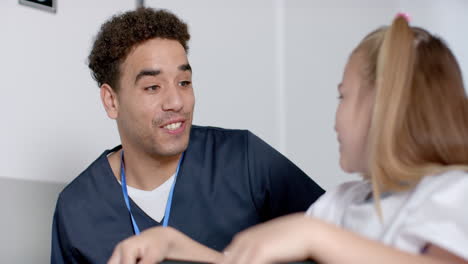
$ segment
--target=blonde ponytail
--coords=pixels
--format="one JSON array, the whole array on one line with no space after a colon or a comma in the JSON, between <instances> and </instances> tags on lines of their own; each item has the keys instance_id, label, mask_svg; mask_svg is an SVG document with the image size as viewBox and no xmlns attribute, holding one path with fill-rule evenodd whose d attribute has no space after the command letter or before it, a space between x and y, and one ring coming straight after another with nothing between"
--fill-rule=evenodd
<instances>
[{"instance_id":1,"label":"blonde ponytail","mask_svg":"<svg viewBox=\"0 0 468 264\"><path fill-rule=\"evenodd\" d=\"M391 26L374 31L361 42L354 52L360 54L363 59L363 77L369 89L375 89L375 98L368 143L368 173L372 183L375 204L380 217L381 213L379 196L382 191L403 191L413 188L425 176L455 169L468 170L468 160L468 104L458 63L448 47L438 38L433 36L423 29L410 27L406 19L400 16L396 18Z\"/></svg>"}]
</instances>

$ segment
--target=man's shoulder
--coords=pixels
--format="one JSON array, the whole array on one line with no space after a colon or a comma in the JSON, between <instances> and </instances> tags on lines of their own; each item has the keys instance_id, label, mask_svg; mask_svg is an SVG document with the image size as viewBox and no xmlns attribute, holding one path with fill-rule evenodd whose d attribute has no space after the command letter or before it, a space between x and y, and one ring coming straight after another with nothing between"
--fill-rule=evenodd
<instances>
[{"instance_id":1,"label":"man's shoulder","mask_svg":"<svg viewBox=\"0 0 468 264\"><path fill-rule=\"evenodd\" d=\"M111 171L109 164L107 160L107 155L120 147L113 148L115 149L105 151L83 171L65 187L62 191L59 196L59 203L66 203L75 202L86 201L90 199L94 199L95 194L98 192L97 188L98 188L97 184L102 183Z\"/></svg>"},{"instance_id":2,"label":"man's shoulder","mask_svg":"<svg viewBox=\"0 0 468 264\"><path fill-rule=\"evenodd\" d=\"M203 126L193 125L191 133L191 140L196 141L201 141L205 143L208 141L214 141L218 142L222 141L227 143L228 142L232 142L238 144L242 142L246 142L248 137L248 136L252 134L249 130L243 129L235 129L225 128L210 126Z\"/></svg>"},{"instance_id":3,"label":"man's shoulder","mask_svg":"<svg viewBox=\"0 0 468 264\"><path fill-rule=\"evenodd\" d=\"M221 136L226 135L230 136L239 135L246 135L251 132L248 131L250 130L242 129L238 129L224 128L212 126L205 126L193 125L192 128L192 133L196 134L197 135L209 134L217 136Z\"/></svg>"},{"instance_id":4,"label":"man's shoulder","mask_svg":"<svg viewBox=\"0 0 468 264\"><path fill-rule=\"evenodd\" d=\"M192 125L191 138L192 143L200 143L205 145L210 143L217 144L224 144L233 145L237 148L247 147L253 151L269 152L274 151L273 147L249 130L245 129L234 129L224 128L209 126L204 126Z\"/></svg>"}]
</instances>

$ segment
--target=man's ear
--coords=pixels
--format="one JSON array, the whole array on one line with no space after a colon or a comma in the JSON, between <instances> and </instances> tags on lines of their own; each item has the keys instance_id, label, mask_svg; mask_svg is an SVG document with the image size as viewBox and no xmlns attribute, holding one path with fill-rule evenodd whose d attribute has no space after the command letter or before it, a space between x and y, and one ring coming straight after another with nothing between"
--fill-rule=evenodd
<instances>
[{"instance_id":1,"label":"man's ear","mask_svg":"<svg viewBox=\"0 0 468 264\"><path fill-rule=\"evenodd\" d=\"M100 94L102 103L109 118L113 119L117 119L118 115L118 108L119 106L116 92L114 90L111 86L106 83L104 83L100 88Z\"/></svg>"}]
</instances>

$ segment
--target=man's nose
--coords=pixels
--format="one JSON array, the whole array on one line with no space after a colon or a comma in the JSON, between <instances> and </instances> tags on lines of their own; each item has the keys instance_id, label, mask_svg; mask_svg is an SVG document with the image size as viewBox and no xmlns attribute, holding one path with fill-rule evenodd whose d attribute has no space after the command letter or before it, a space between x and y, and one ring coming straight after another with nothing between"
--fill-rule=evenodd
<instances>
[{"instance_id":1,"label":"man's nose","mask_svg":"<svg viewBox=\"0 0 468 264\"><path fill-rule=\"evenodd\" d=\"M178 86L174 85L170 85L166 90L164 101L162 106L164 111L172 111L176 112L180 111L183 107L183 101L181 92Z\"/></svg>"}]
</instances>

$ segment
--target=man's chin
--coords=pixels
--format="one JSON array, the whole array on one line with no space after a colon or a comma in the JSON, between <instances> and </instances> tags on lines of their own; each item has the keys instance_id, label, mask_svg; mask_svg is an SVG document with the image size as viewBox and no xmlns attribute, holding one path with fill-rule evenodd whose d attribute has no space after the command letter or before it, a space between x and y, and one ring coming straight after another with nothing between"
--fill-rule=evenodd
<instances>
[{"instance_id":1,"label":"man's chin","mask_svg":"<svg viewBox=\"0 0 468 264\"><path fill-rule=\"evenodd\" d=\"M185 151L187 149L188 145L188 139L185 143L177 144L178 145L164 146L160 146L156 148L153 148L153 153L159 156L168 157L179 155Z\"/></svg>"},{"instance_id":2,"label":"man's chin","mask_svg":"<svg viewBox=\"0 0 468 264\"><path fill-rule=\"evenodd\" d=\"M152 139L152 143L150 146L150 152L154 155L165 157L169 157L181 154L186 150L189 144L190 131L191 125L189 125L184 132L180 135L175 136L173 135L167 135L163 134L163 135L159 134L158 136L155 135Z\"/></svg>"},{"instance_id":3,"label":"man's chin","mask_svg":"<svg viewBox=\"0 0 468 264\"><path fill-rule=\"evenodd\" d=\"M181 148L183 149L174 150L166 151L164 154L164 156L169 157L176 156L181 154L187 149L185 148Z\"/></svg>"}]
</instances>

